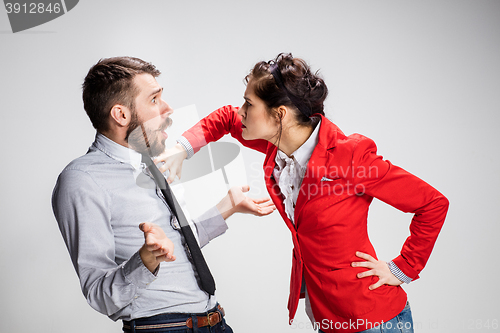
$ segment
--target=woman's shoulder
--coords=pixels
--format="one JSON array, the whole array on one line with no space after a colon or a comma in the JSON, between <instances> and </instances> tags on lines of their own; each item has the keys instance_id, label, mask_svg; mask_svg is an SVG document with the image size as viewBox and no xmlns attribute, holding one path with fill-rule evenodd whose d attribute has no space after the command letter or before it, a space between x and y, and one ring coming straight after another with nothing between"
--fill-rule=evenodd
<instances>
[{"instance_id":1,"label":"woman's shoulder","mask_svg":"<svg viewBox=\"0 0 500 333\"><path fill-rule=\"evenodd\" d=\"M354 150L359 146L368 146L375 145L374 141L366 136L358 133L354 133L349 135L345 135L343 131L334 123L326 117L322 117L322 120L320 126L319 139L319 143L322 143L329 148L337 147L341 147Z\"/></svg>"}]
</instances>

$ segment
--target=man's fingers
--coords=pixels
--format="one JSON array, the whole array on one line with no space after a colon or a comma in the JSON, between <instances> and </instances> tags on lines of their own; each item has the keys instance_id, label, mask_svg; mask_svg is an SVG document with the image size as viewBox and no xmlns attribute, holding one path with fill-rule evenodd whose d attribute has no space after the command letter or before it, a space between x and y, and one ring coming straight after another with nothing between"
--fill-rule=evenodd
<instances>
[{"instance_id":1,"label":"man's fingers","mask_svg":"<svg viewBox=\"0 0 500 333\"><path fill-rule=\"evenodd\" d=\"M157 256L161 254L157 251L160 251L160 245L157 243L153 241L146 241L145 246L146 244L146 249L154 254L155 251L159 253L158 254L154 256Z\"/></svg>"},{"instance_id":2,"label":"man's fingers","mask_svg":"<svg viewBox=\"0 0 500 333\"><path fill-rule=\"evenodd\" d=\"M263 208L259 210L259 214L262 216L264 215L268 215L272 213L275 209L274 207L266 207L268 208Z\"/></svg>"},{"instance_id":3,"label":"man's fingers","mask_svg":"<svg viewBox=\"0 0 500 333\"><path fill-rule=\"evenodd\" d=\"M170 258L173 256L173 251L168 248L162 247L161 248L158 244L156 247L156 248L151 251L153 255L159 259L162 257L167 256Z\"/></svg>"},{"instance_id":4,"label":"man's fingers","mask_svg":"<svg viewBox=\"0 0 500 333\"><path fill-rule=\"evenodd\" d=\"M258 207L262 207L261 208L274 206L275 207L274 203L268 198L263 198L265 199L251 199L255 205L256 204Z\"/></svg>"},{"instance_id":5,"label":"man's fingers","mask_svg":"<svg viewBox=\"0 0 500 333\"><path fill-rule=\"evenodd\" d=\"M264 198L255 199L251 199L255 202L253 203L259 204L271 201L270 198L268 198L264 197Z\"/></svg>"},{"instance_id":6,"label":"man's fingers","mask_svg":"<svg viewBox=\"0 0 500 333\"><path fill-rule=\"evenodd\" d=\"M150 230L151 232L152 227L152 223L146 222L139 224L139 226L140 230L144 232L145 233L149 232Z\"/></svg>"},{"instance_id":7,"label":"man's fingers","mask_svg":"<svg viewBox=\"0 0 500 333\"><path fill-rule=\"evenodd\" d=\"M165 250L161 248L157 248L151 251L154 256L158 258L167 254L167 250L166 252Z\"/></svg>"},{"instance_id":8,"label":"man's fingers","mask_svg":"<svg viewBox=\"0 0 500 333\"><path fill-rule=\"evenodd\" d=\"M276 207L272 201L270 201L263 204L260 204L259 206L264 208L265 206L266 208L269 207L273 208L273 210L277 208Z\"/></svg>"},{"instance_id":9,"label":"man's fingers","mask_svg":"<svg viewBox=\"0 0 500 333\"><path fill-rule=\"evenodd\" d=\"M167 254L169 255L164 255L158 258L159 261L171 262L176 260L176 259L175 255L173 255Z\"/></svg>"},{"instance_id":10,"label":"man's fingers","mask_svg":"<svg viewBox=\"0 0 500 333\"><path fill-rule=\"evenodd\" d=\"M276 208L276 207L272 201L268 201L270 202L265 202L261 204L256 205L257 209L256 215L261 216L268 215L272 213Z\"/></svg>"},{"instance_id":11,"label":"man's fingers","mask_svg":"<svg viewBox=\"0 0 500 333\"><path fill-rule=\"evenodd\" d=\"M158 246L155 250L152 251L152 254L156 257L160 257L160 256L169 254L171 252L166 248Z\"/></svg>"},{"instance_id":12,"label":"man's fingers","mask_svg":"<svg viewBox=\"0 0 500 333\"><path fill-rule=\"evenodd\" d=\"M153 252L158 261L175 261L176 258L172 251L171 251L167 248L162 248L158 250Z\"/></svg>"},{"instance_id":13,"label":"man's fingers","mask_svg":"<svg viewBox=\"0 0 500 333\"><path fill-rule=\"evenodd\" d=\"M250 190L250 186L248 185L245 185L241 186L241 191L244 192L248 192Z\"/></svg>"}]
</instances>

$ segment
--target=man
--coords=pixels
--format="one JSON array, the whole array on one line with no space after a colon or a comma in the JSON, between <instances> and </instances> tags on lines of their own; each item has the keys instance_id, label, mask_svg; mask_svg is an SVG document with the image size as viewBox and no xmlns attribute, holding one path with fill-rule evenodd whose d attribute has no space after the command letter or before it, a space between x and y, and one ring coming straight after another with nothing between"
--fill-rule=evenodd
<instances>
[{"instance_id":1,"label":"man","mask_svg":"<svg viewBox=\"0 0 500 333\"><path fill-rule=\"evenodd\" d=\"M74 160L62 171L53 192L52 205L61 232L80 280L82 290L89 304L96 310L107 315L113 320L124 320L124 332L144 332L176 330L175 332L233 332L223 318L224 313L210 288L205 287L207 273L200 267L195 254L198 243L203 246L227 230L225 219L238 211L262 216L272 212L275 208L268 199L252 200L243 194L249 187L232 188L219 204L195 220L191 220L183 205L181 189L172 187L173 199L168 185L149 158L158 155L165 149L166 129L172 122L169 117L173 110L162 98L163 89L155 79L161 74L153 65L136 58L119 57L101 60L91 68L83 83L84 108L97 132L95 141L85 155ZM187 221L187 229L182 226L183 215ZM195 246L188 240L195 234ZM180 205L175 200L176 195Z\"/></svg>"}]
</instances>

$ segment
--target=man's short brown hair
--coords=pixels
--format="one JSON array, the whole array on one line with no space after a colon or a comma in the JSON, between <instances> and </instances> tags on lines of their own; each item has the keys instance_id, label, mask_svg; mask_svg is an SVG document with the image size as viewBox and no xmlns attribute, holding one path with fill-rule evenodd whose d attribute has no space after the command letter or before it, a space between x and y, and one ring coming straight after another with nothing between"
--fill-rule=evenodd
<instances>
[{"instance_id":1,"label":"man's short brown hair","mask_svg":"<svg viewBox=\"0 0 500 333\"><path fill-rule=\"evenodd\" d=\"M83 96L84 108L94 127L97 131L102 132L109 129L109 116L111 108L116 104L120 104L134 110L134 100L138 93L136 88L133 83L134 77L139 74L148 73L155 77L160 76L160 71L153 65L140 59L131 57L114 57L99 60L89 71L83 83Z\"/></svg>"}]
</instances>

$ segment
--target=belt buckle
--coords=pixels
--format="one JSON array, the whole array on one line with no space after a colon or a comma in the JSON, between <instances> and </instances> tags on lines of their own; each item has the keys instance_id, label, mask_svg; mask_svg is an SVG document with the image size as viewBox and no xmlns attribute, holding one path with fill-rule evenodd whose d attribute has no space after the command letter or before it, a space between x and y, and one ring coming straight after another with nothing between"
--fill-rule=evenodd
<instances>
[{"instance_id":1,"label":"belt buckle","mask_svg":"<svg viewBox=\"0 0 500 333\"><path fill-rule=\"evenodd\" d=\"M214 318L214 322L215 321L217 322L212 323L212 318L216 315L221 315L217 312L212 312L207 314L207 318L208 324L210 327L214 326L219 323L219 322L218 318Z\"/></svg>"}]
</instances>

